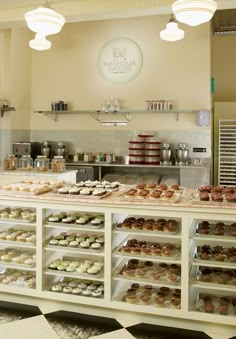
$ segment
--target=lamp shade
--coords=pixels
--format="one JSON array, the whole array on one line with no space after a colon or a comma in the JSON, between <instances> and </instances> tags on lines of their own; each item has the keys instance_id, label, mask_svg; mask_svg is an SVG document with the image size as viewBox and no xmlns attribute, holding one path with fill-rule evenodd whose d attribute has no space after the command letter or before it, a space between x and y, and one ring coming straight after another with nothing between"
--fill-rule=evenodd
<instances>
[{"instance_id":1,"label":"lamp shade","mask_svg":"<svg viewBox=\"0 0 236 339\"><path fill-rule=\"evenodd\" d=\"M25 19L30 30L31 30L36 33L39 33L45 36L48 35L59 33L65 22L65 18L61 15L52 9L50 8L44 7L40 7L35 10L25 13Z\"/></svg>"},{"instance_id":2,"label":"lamp shade","mask_svg":"<svg viewBox=\"0 0 236 339\"><path fill-rule=\"evenodd\" d=\"M29 41L29 46L33 49L40 51L45 50L47 50L51 48L51 42L44 37L46 36L40 35L38 32L35 37L35 39Z\"/></svg>"},{"instance_id":3,"label":"lamp shade","mask_svg":"<svg viewBox=\"0 0 236 339\"><path fill-rule=\"evenodd\" d=\"M176 0L172 5L172 9L176 19L181 22L188 25L192 26L196 26L206 22L210 21L214 14L217 8L217 4L216 1L212 0Z\"/></svg>"},{"instance_id":4,"label":"lamp shade","mask_svg":"<svg viewBox=\"0 0 236 339\"><path fill-rule=\"evenodd\" d=\"M160 37L162 40L169 41L176 41L180 40L184 38L184 32L183 30L178 28L178 24L176 23L174 19L170 19L170 20L167 24L165 29L160 32Z\"/></svg>"}]
</instances>

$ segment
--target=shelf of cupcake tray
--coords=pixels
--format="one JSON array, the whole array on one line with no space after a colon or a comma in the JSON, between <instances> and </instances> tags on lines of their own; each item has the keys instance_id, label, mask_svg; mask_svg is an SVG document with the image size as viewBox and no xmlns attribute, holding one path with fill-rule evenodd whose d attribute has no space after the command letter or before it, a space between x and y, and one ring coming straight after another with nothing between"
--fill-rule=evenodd
<instances>
[{"instance_id":1,"label":"shelf of cupcake tray","mask_svg":"<svg viewBox=\"0 0 236 339\"><path fill-rule=\"evenodd\" d=\"M104 248L105 244L104 237L104 222L92 224L90 220L95 220L96 217L104 219L104 213L86 212L54 210L46 210L44 222L44 229L43 242L46 260L44 271L44 279L43 294L49 294L49 298L59 298L62 300L75 302L88 303L92 304L98 302L98 299L103 299L104 295ZM74 221L89 214L91 218L85 223L79 224ZM80 286L83 282L87 284L88 288L80 290ZM70 216L77 216L71 222L67 222ZM97 285L102 290L93 289ZM58 221L53 220L58 216L60 216ZM96 243L99 247L91 245ZM87 301L85 297L90 297ZM76 285L79 286L72 288Z\"/></svg>"},{"instance_id":2,"label":"shelf of cupcake tray","mask_svg":"<svg viewBox=\"0 0 236 339\"><path fill-rule=\"evenodd\" d=\"M223 322L227 324L235 324L236 308L236 260L230 261L228 254L228 248L233 250L235 243L235 237L231 235L230 228L233 222L229 215L224 217L220 216L218 220L214 219L194 219L190 228L190 280L190 289L189 312L197 312L194 317L201 319L203 313L210 317L209 320ZM210 251L215 250L217 254L216 257L211 254L207 256L207 251L210 246ZM226 303L228 306L221 306ZM224 225L224 235L222 230ZM206 254L201 255L202 251ZM223 250L223 254L219 252ZM208 300L210 304L208 307ZM235 252L236 255L236 247Z\"/></svg>"}]
</instances>

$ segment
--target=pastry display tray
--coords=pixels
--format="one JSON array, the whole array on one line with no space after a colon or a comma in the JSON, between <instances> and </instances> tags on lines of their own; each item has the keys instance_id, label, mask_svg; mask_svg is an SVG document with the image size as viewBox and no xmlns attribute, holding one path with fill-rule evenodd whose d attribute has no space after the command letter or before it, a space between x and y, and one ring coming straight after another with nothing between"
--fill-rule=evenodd
<instances>
[{"instance_id":1,"label":"pastry display tray","mask_svg":"<svg viewBox=\"0 0 236 339\"><path fill-rule=\"evenodd\" d=\"M36 222L36 221L35 217L33 220L29 220L21 218L0 218L0 223L1 221L4 222L18 223L25 224L32 224Z\"/></svg>"},{"instance_id":2,"label":"pastry display tray","mask_svg":"<svg viewBox=\"0 0 236 339\"><path fill-rule=\"evenodd\" d=\"M72 247L68 245L63 246L61 245L53 245L49 244L49 242L51 239L55 239L52 237L46 241L46 248L57 249L64 250L64 251L69 249L70 251L74 251L75 253L82 252L91 254L92 253L99 253L103 251L104 250L104 246L103 246L99 249L94 249L90 247L86 249L78 245L78 247Z\"/></svg>"},{"instance_id":3,"label":"pastry display tray","mask_svg":"<svg viewBox=\"0 0 236 339\"><path fill-rule=\"evenodd\" d=\"M67 276L73 276L84 279L88 279L89 277L90 281L93 277L94 279L98 278L102 278L104 277L104 273L103 269L98 272L99 273L94 274L90 274L86 272L82 273L80 273L77 271L72 271L60 270L49 268L50 265L49 264L45 271L46 272L52 274L58 274ZM67 256L63 256L58 259L53 261L53 262L58 261L64 262L65 261L72 263L70 262L78 261L82 263L78 266L78 268L81 264L85 263L86 259L84 258L80 258ZM91 267L95 261L96 260L91 260L92 264L91 263ZM68 266L70 265L69 263Z\"/></svg>"},{"instance_id":4,"label":"pastry display tray","mask_svg":"<svg viewBox=\"0 0 236 339\"><path fill-rule=\"evenodd\" d=\"M151 293L148 298L144 298L146 289L145 290L144 286L140 286L138 290L136 292L136 297L133 299L126 298L126 292L121 293L116 299L118 301L124 302L126 303L139 305L146 306L150 306L159 307L167 309L171 309L175 308L176 309L180 309L180 303L178 306L174 307L172 306L171 301L174 298L175 292L174 290L171 290L167 293L166 294L164 298L162 297L158 298L161 299L163 303L158 303L157 301L158 297L158 293L164 293L162 292L161 291L162 287L158 288L152 288Z\"/></svg>"},{"instance_id":5,"label":"pastry display tray","mask_svg":"<svg viewBox=\"0 0 236 339\"><path fill-rule=\"evenodd\" d=\"M206 313L204 300L209 299L213 307L211 312L208 311L208 313L222 315L227 316L235 316L236 314L234 310L233 299L235 299L235 294L233 298L231 297L233 296L219 296L201 293L199 293L199 294L196 301L196 309L197 311ZM227 313L223 312L223 310L219 307L222 306L223 301L223 305L227 305Z\"/></svg>"},{"instance_id":6,"label":"pastry display tray","mask_svg":"<svg viewBox=\"0 0 236 339\"><path fill-rule=\"evenodd\" d=\"M209 232L204 234L205 233L200 233L198 232L198 228L201 223L201 222L198 223L194 235L200 238L209 237L216 240L220 240L221 238L225 238L235 240L236 238L236 236L233 236L230 231L229 228L230 228L230 224L228 224L225 222L224 221L225 229L224 234L220 235L215 234L214 231L215 227L217 222L213 222L215 223L209 221L210 225L209 226Z\"/></svg>"},{"instance_id":7,"label":"pastry display tray","mask_svg":"<svg viewBox=\"0 0 236 339\"><path fill-rule=\"evenodd\" d=\"M208 201L200 200L199 195L199 191L195 191L190 197L190 202L192 203L196 203L205 205L222 205L235 204L236 202L228 201L227 200L225 194L222 194L223 198L223 201L221 202L216 201L212 200L211 194L209 192L209 199Z\"/></svg>"},{"instance_id":8,"label":"pastry display tray","mask_svg":"<svg viewBox=\"0 0 236 339\"><path fill-rule=\"evenodd\" d=\"M144 268L144 275L141 277L137 276L134 269L134 272L128 275L125 274L125 269L129 267L128 266L127 264L121 263L116 269L114 272L113 277L117 277L128 280L143 282L145 282L149 284L162 284L170 286L180 286L181 280L181 272L180 267L177 273L175 275L175 281L171 281L168 277L171 272L169 270L170 265L167 265L166 269L161 270L161 265L160 267L158 263L153 263L153 266ZM137 270L140 270L139 266L137 266ZM142 266L142 261L140 261L140 265Z\"/></svg>"},{"instance_id":9,"label":"pastry display tray","mask_svg":"<svg viewBox=\"0 0 236 339\"><path fill-rule=\"evenodd\" d=\"M14 269L2 267L0 267L0 285L7 286L9 286L23 288L35 289L35 282L32 281L32 279L35 279L35 273L33 272L25 271Z\"/></svg>"},{"instance_id":10,"label":"pastry display tray","mask_svg":"<svg viewBox=\"0 0 236 339\"><path fill-rule=\"evenodd\" d=\"M49 196L59 197L59 196L63 198L64 195L65 197L70 199L73 200L85 199L93 201L94 199L95 201L98 200L103 199L111 195L112 193L112 191L107 191L105 194L101 195L95 195L97 196L90 194L87 195L83 194L78 194L60 193L53 191L48 193Z\"/></svg>"},{"instance_id":11,"label":"pastry display tray","mask_svg":"<svg viewBox=\"0 0 236 339\"><path fill-rule=\"evenodd\" d=\"M46 221L45 225L48 226L54 226L67 227L71 227L84 228L84 229L88 228L95 229L99 229L103 227L104 227L104 223L99 224L101 225L96 225L92 224L89 222L85 224L71 223L56 222L52 222Z\"/></svg>"},{"instance_id":12,"label":"pastry display tray","mask_svg":"<svg viewBox=\"0 0 236 339\"><path fill-rule=\"evenodd\" d=\"M201 268L198 268L195 279L195 283L208 287L222 287L235 288L236 291L236 271L234 270L225 269L221 268L212 270L210 267L211 273L209 273L210 280L208 281L203 280L201 270ZM233 274L231 276L227 275L227 271L228 273L229 271ZM206 267L203 267L202 270L207 269ZM222 276L224 280L220 280ZM225 278L226 275L229 278Z\"/></svg>"}]
</instances>

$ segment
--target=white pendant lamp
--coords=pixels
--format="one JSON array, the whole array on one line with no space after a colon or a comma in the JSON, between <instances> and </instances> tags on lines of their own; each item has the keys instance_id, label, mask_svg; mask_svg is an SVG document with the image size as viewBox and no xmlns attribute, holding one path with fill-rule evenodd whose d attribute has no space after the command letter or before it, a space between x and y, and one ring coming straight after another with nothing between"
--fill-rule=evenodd
<instances>
[{"instance_id":1,"label":"white pendant lamp","mask_svg":"<svg viewBox=\"0 0 236 339\"><path fill-rule=\"evenodd\" d=\"M216 1L212 0L176 0L172 5L172 9L175 16L175 17L178 21L191 26L196 26L204 23L210 21L214 14L217 8L217 4Z\"/></svg>"},{"instance_id":2,"label":"white pendant lamp","mask_svg":"<svg viewBox=\"0 0 236 339\"><path fill-rule=\"evenodd\" d=\"M45 50L47 50L51 48L51 42L49 40L48 41L44 35L39 35L41 34L37 33L34 39L29 41L29 46L33 49L40 51Z\"/></svg>"},{"instance_id":3,"label":"white pendant lamp","mask_svg":"<svg viewBox=\"0 0 236 339\"><path fill-rule=\"evenodd\" d=\"M65 18L54 10L48 7L40 7L35 10L25 13L25 19L30 30L31 30L36 33L40 33L40 34L45 36L58 33L61 29L63 26L65 22Z\"/></svg>"},{"instance_id":4,"label":"white pendant lamp","mask_svg":"<svg viewBox=\"0 0 236 339\"><path fill-rule=\"evenodd\" d=\"M177 41L183 39L185 34L183 30L178 28L178 25L176 21L172 18L171 18L169 22L167 24L165 29L160 32L160 38L165 41Z\"/></svg>"}]
</instances>

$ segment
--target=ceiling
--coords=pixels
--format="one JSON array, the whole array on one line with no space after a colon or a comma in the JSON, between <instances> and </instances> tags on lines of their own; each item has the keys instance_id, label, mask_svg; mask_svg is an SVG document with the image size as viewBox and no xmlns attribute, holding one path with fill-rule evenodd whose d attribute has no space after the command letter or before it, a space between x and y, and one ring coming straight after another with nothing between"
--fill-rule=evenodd
<instances>
[{"instance_id":1,"label":"ceiling","mask_svg":"<svg viewBox=\"0 0 236 339\"><path fill-rule=\"evenodd\" d=\"M48 0L47 2L56 10L60 13L65 16L67 22L87 21L109 19L151 15L168 14L172 13L171 6L174 0L101 0ZM26 25L24 19L24 13L46 3L46 0L0 0L0 28L22 27ZM228 26L232 29L236 30L236 0L217 0L218 8L212 20L213 26L213 32L222 31L226 32Z\"/></svg>"}]
</instances>

